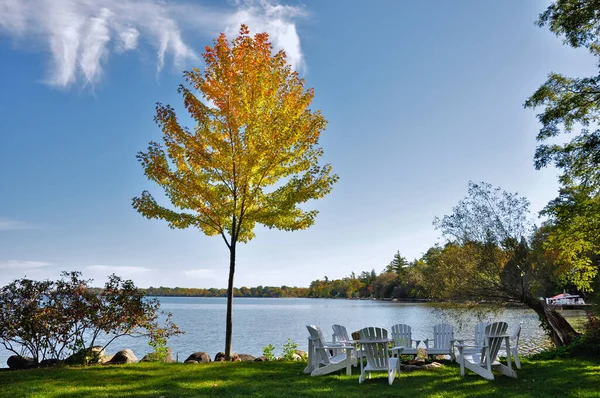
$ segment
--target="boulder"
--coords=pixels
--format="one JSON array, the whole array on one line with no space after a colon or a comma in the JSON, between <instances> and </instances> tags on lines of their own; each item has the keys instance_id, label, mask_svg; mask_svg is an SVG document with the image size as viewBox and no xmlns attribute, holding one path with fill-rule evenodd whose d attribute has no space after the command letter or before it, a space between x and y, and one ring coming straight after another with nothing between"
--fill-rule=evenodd
<instances>
[{"instance_id":1,"label":"boulder","mask_svg":"<svg viewBox=\"0 0 600 398\"><path fill-rule=\"evenodd\" d=\"M109 362L106 363L111 364L120 364L137 363L138 361L137 357L135 355L131 349L125 349L116 353Z\"/></svg>"},{"instance_id":2,"label":"boulder","mask_svg":"<svg viewBox=\"0 0 600 398\"><path fill-rule=\"evenodd\" d=\"M225 361L225 353L223 352L218 352L215 356L214 361L216 362Z\"/></svg>"},{"instance_id":3,"label":"boulder","mask_svg":"<svg viewBox=\"0 0 600 398\"><path fill-rule=\"evenodd\" d=\"M100 364L107 364L113 357L113 355L105 355L101 357L98 362Z\"/></svg>"},{"instance_id":4,"label":"boulder","mask_svg":"<svg viewBox=\"0 0 600 398\"><path fill-rule=\"evenodd\" d=\"M253 361L269 361L268 357L267 357L263 355L258 357Z\"/></svg>"},{"instance_id":5,"label":"boulder","mask_svg":"<svg viewBox=\"0 0 600 398\"><path fill-rule=\"evenodd\" d=\"M295 353L292 356L292 360L295 361L302 361L303 358L299 355Z\"/></svg>"},{"instance_id":6,"label":"boulder","mask_svg":"<svg viewBox=\"0 0 600 398\"><path fill-rule=\"evenodd\" d=\"M197 352L192 354L183 362L188 363L189 360L196 361L196 363L206 363L211 362L211 359L208 353L204 352Z\"/></svg>"},{"instance_id":7,"label":"boulder","mask_svg":"<svg viewBox=\"0 0 600 398\"><path fill-rule=\"evenodd\" d=\"M197 364L198 362L198 361L187 359L189 360L184 361L184 363L193 364Z\"/></svg>"},{"instance_id":8,"label":"boulder","mask_svg":"<svg viewBox=\"0 0 600 398\"><path fill-rule=\"evenodd\" d=\"M308 357L308 353L302 350L297 350L296 349L295 354L300 356L302 358L300 359L306 360Z\"/></svg>"},{"instance_id":9,"label":"boulder","mask_svg":"<svg viewBox=\"0 0 600 398\"><path fill-rule=\"evenodd\" d=\"M223 352L218 352L215 356L215 357L214 361L217 362L225 361L225 353ZM230 357L230 361L234 362L238 362L241 361L240 358L237 353L233 353Z\"/></svg>"},{"instance_id":10,"label":"boulder","mask_svg":"<svg viewBox=\"0 0 600 398\"><path fill-rule=\"evenodd\" d=\"M410 361L406 364L401 364L401 369L404 371L408 372L419 369L433 369L438 368L443 366L443 365L437 362L426 363L425 361Z\"/></svg>"},{"instance_id":11,"label":"boulder","mask_svg":"<svg viewBox=\"0 0 600 398\"><path fill-rule=\"evenodd\" d=\"M427 369L432 369L442 367L443 365L437 362L431 362L433 363L426 364L422 366L422 368Z\"/></svg>"},{"instance_id":12,"label":"boulder","mask_svg":"<svg viewBox=\"0 0 600 398\"><path fill-rule=\"evenodd\" d=\"M7 364L10 369L27 369L31 368L35 366L35 362L32 358L15 355L11 355L7 360Z\"/></svg>"},{"instance_id":13,"label":"boulder","mask_svg":"<svg viewBox=\"0 0 600 398\"><path fill-rule=\"evenodd\" d=\"M417 359L412 359L408 361L408 364L412 365L421 366L428 362L423 358L415 358Z\"/></svg>"},{"instance_id":14,"label":"boulder","mask_svg":"<svg viewBox=\"0 0 600 398\"><path fill-rule=\"evenodd\" d=\"M253 361L257 360L256 359L254 356L247 354L238 354L240 361L248 362Z\"/></svg>"}]
</instances>

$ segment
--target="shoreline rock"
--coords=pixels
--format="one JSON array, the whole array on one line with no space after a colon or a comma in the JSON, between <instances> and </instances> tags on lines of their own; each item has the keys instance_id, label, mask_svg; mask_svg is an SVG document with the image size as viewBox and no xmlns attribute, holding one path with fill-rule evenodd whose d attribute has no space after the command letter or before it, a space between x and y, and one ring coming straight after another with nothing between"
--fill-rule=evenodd
<instances>
[{"instance_id":1,"label":"shoreline rock","mask_svg":"<svg viewBox=\"0 0 600 398\"><path fill-rule=\"evenodd\" d=\"M195 352L190 355L184 362L185 363L210 363L211 359L208 353L204 352Z\"/></svg>"},{"instance_id":2,"label":"shoreline rock","mask_svg":"<svg viewBox=\"0 0 600 398\"><path fill-rule=\"evenodd\" d=\"M138 361L137 357L135 355L131 349L125 349L116 353L107 363L108 364L124 364L137 363Z\"/></svg>"},{"instance_id":3,"label":"shoreline rock","mask_svg":"<svg viewBox=\"0 0 600 398\"><path fill-rule=\"evenodd\" d=\"M20 356L16 355L11 355L7 360L7 364L10 369L21 370L25 369L29 369L35 367L35 363L33 359L29 357Z\"/></svg>"}]
</instances>

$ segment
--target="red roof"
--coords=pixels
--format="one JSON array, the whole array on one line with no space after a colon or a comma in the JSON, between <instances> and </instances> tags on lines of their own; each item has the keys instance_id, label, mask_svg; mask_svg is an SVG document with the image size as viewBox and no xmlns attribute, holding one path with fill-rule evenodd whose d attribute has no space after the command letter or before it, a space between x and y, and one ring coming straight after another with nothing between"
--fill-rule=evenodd
<instances>
[{"instance_id":1,"label":"red roof","mask_svg":"<svg viewBox=\"0 0 600 398\"><path fill-rule=\"evenodd\" d=\"M558 299L567 298L571 298L580 297L577 295L572 295L570 294L565 292L552 297L549 299Z\"/></svg>"}]
</instances>

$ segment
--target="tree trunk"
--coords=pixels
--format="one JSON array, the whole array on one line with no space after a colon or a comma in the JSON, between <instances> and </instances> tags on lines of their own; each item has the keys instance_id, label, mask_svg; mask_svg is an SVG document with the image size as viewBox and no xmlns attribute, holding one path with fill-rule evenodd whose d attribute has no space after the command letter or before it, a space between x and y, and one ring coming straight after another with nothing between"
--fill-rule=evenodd
<instances>
[{"instance_id":1,"label":"tree trunk","mask_svg":"<svg viewBox=\"0 0 600 398\"><path fill-rule=\"evenodd\" d=\"M230 264L228 284L227 297L226 329L225 356L225 360L229 361L231 353L232 343L232 320L233 298L233 285L235 269L235 258L236 242L232 240L230 248Z\"/></svg>"},{"instance_id":2,"label":"tree trunk","mask_svg":"<svg viewBox=\"0 0 600 398\"><path fill-rule=\"evenodd\" d=\"M527 295L525 300L527 305L537 313L539 317L543 327L548 333L556 347L567 346L580 334L565 320L565 318L543 301Z\"/></svg>"}]
</instances>

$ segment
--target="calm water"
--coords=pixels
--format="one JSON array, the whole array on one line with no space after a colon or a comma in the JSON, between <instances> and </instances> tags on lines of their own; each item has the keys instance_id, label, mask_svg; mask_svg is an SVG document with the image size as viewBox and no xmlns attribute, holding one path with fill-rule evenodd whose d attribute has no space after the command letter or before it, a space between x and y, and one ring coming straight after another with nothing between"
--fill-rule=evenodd
<instances>
[{"instance_id":1,"label":"calm water","mask_svg":"<svg viewBox=\"0 0 600 398\"><path fill-rule=\"evenodd\" d=\"M328 338L331 334L331 325L336 324L345 325L350 333L366 326L384 327L389 330L394 323L405 323L411 325L414 339L430 338L433 325L442 322L454 324L456 338L472 339L474 325L482 320L495 319L508 321L510 329L522 321L523 327L521 338L530 346L545 339L543 331L539 327L538 317L532 310L520 308L507 308L498 313L481 315L425 304L409 304L363 300L301 299L290 298L235 298L233 320L233 351L257 356L261 355L264 346L272 343L275 347L275 354L279 354L288 338L297 343L300 349L306 350L308 333L305 324L318 324ZM168 344L179 357L179 361L184 361L192 352L205 351L213 358L217 352L224 350L224 339L226 298L162 297L161 308L172 313L174 321L186 334L170 339ZM112 343L106 351L111 355L122 348L131 348L139 359L152 350L144 338L121 338ZM0 348L0 366L5 368L9 352Z\"/></svg>"}]
</instances>

